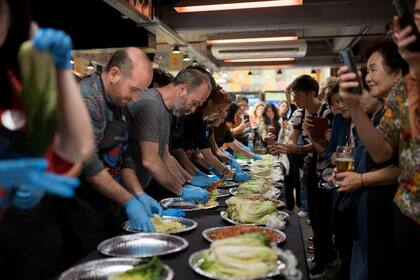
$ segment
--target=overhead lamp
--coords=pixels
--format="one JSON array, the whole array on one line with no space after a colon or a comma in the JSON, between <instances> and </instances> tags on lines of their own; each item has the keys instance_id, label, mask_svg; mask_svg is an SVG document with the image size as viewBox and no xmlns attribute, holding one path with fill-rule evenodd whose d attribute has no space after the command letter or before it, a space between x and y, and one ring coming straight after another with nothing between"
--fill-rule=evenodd
<instances>
[{"instance_id":1,"label":"overhead lamp","mask_svg":"<svg viewBox=\"0 0 420 280\"><path fill-rule=\"evenodd\" d=\"M298 6L303 4L303 0L272 0L270 1L263 1L245 2L229 3L223 4L201 5L192 6L174 7L175 11L179 13L204 12L211 11L232 10L243 9L266 8L288 6Z\"/></svg>"},{"instance_id":2,"label":"overhead lamp","mask_svg":"<svg viewBox=\"0 0 420 280\"><path fill-rule=\"evenodd\" d=\"M191 61L191 59L188 54L184 54L183 59L183 61Z\"/></svg>"},{"instance_id":3,"label":"overhead lamp","mask_svg":"<svg viewBox=\"0 0 420 280\"><path fill-rule=\"evenodd\" d=\"M248 75L253 75L253 73L254 72L250 71L249 70Z\"/></svg>"},{"instance_id":4,"label":"overhead lamp","mask_svg":"<svg viewBox=\"0 0 420 280\"><path fill-rule=\"evenodd\" d=\"M221 39L207 40L207 44L213 45L218 44L228 44L243 43L247 43L268 42L277 42L290 41L294 41L298 40L298 36L282 36L278 37L268 37L248 38L228 39Z\"/></svg>"},{"instance_id":5,"label":"overhead lamp","mask_svg":"<svg viewBox=\"0 0 420 280\"><path fill-rule=\"evenodd\" d=\"M177 54L181 53L179 47L178 46L174 46L172 52L173 54Z\"/></svg>"},{"instance_id":6,"label":"overhead lamp","mask_svg":"<svg viewBox=\"0 0 420 280\"><path fill-rule=\"evenodd\" d=\"M282 74L282 70L280 68L277 72L278 75L281 75Z\"/></svg>"},{"instance_id":7,"label":"overhead lamp","mask_svg":"<svg viewBox=\"0 0 420 280\"><path fill-rule=\"evenodd\" d=\"M72 59L71 58L70 62L73 66L74 63L74 60Z\"/></svg>"},{"instance_id":8,"label":"overhead lamp","mask_svg":"<svg viewBox=\"0 0 420 280\"><path fill-rule=\"evenodd\" d=\"M192 61L192 63L198 63L198 60L194 57Z\"/></svg>"},{"instance_id":9,"label":"overhead lamp","mask_svg":"<svg viewBox=\"0 0 420 280\"><path fill-rule=\"evenodd\" d=\"M92 62L93 61L89 61L89 63L87 67L87 69L92 71L96 69L95 68Z\"/></svg>"},{"instance_id":10,"label":"overhead lamp","mask_svg":"<svg viewBox=\"0 0 420 280\"><path fill-rule=\"evenodd\" d=\"M318 72L314 69L312 69L311 72L311 74L316 74Z\"/></svg>"},{"instance_id":11,"label":"overhead lamp","mask_svg":"<svg viewBox=\"0 0 420 280\"><path fill-rule=\"evenodd\" d=\"M251 58L233 59L227 59L223 61L229 63L249 62L271 62L275 61L279 62L286 61L293 61L296 59L291 57L285 57L287 58L280 57L282 58Z\"/></svg>"}]
</instances>

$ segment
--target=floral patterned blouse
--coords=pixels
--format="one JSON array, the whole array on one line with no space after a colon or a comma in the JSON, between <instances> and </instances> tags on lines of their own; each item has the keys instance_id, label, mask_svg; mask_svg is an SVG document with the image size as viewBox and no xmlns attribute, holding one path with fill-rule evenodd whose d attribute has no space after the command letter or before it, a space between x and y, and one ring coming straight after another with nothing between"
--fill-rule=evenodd
<instances>
[{"instance_id":1,"label":"floral patterned blouse","mask_svg":"<svg viewBox=\"0 0 420 280\"><path fill-rule=\"evenodd\" d=\"M420 129L420 107L418 95L420 94L420 83L410 74L398 82L392 89L388 98L387 108L381 122L381 127L385 134L386 139L392 146L395 154L399 154L399 164L401 171L401 175L399 179L400 184L394 198L395 204L399 207L403 214L410 218L420 225L420 136L418 132Z\"/></svg>"}]
</instances>

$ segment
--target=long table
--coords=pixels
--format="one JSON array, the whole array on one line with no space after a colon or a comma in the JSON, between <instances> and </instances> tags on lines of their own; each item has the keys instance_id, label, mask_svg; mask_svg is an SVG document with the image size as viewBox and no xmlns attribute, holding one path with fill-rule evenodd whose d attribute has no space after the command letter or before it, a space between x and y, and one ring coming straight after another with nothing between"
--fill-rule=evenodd
<instances>
[{"instance_id":1,"label":"long table","mask_svg":"<svg viewBox=\"0 0 420 280\"><path fill-rule=\"evenodd\" d=\"M162 261L173 269L175 274L175 279L179 280L208 279L197 274L189 267L188 262L189 256L193 253L200 250L208 248L210 244L202 236L202 231L208 228L230 225L220 217L220 211L226 210L225 198L219 198L219 207L216 209L187 212L187 217L194 220L199 224L195 230L179 235L189 240L189 245L186 250L166 256L161 256ZM290 217L284 231L286 235L286 241L280 244L279 247L286 250L287 249L293 252L298 261L298 267L302 272L304 280L309 279L306 257L300 224L299 217L295 214L290 213ZM90 254L81 260L79 263L104 258L104 256L95 251Z\"/></svg>"}]
</instances>

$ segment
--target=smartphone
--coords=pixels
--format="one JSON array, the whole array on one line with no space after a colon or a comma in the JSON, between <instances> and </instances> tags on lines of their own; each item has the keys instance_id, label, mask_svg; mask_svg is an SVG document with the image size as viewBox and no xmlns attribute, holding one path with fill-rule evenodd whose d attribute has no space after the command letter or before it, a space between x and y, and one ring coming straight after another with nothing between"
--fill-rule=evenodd
<instances>
[{"instance_id":1,"label":"smartphone","mask_svg":"<svg viewBox=\"0 0 420 280\"><path fill-rule=\"evenodd\" d=\"M243 116L244 122L249 122L250 120L250 118L248 114L246 114Z\"/></svg>"},{"instance_id":2,"label":"smartphone","mask_svg":"<svg viewBox=\"0 0 420 280\"><path fill-rule=\"evenodd\" d=\"M339 52L343 60L344 64L348 67L349 71L355 73L359 82L359 84L357 87L348 89L347 91L353 94L361 94L362 92L361 80L358 74L357 67L354 61L353 53L352 52L349 48L345 48Z\"/></svg>"},{"instance_id":3,"label":"smartphone","mask_svg":"<svg viewBox=\"0 0 420 280\"><path fill-rule=\"evenodd\" d=\"M410 10L410 6L409 0L393 0L392 2L396 10L396 12L399 18L399 23L401 28L406 28L404 27L411 26L412 28L412 34L416 36L416 41L409 45L408 49L413 52L420 52L420 34L415 23L413 15Z\"/></svg>"},{"instance_id":4,"label":"smartphone","mask_svg":"<svg viewBox=\"0 0 420 280\"><path fill-rule=\"evenodd\" d=\"M268 132L272 134L275 134L275 127L273 126L269 126L268 128Z\"/></svg>"},{"instance_id":5,"label":"smartphone","mask_svg":"<svg viewBox=\"0 0 420 280\"><path fill-rule=\"evenodd\" d=\"M311 117L312 124L315 126L311 128L309 132L314 139L324 139L325 137L325 132L328 128L329 123L327 118Z\"/></svg>"}]
</instances>

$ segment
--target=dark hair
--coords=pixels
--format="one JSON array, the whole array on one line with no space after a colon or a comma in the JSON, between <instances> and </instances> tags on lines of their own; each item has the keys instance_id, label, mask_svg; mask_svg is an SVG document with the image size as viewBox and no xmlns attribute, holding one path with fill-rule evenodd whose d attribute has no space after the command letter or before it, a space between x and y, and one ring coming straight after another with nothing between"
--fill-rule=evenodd
<instances>
[{"instance_id":1,"label":"dark hair","mask_svg":"<svg viewBox=\"0 0 420 280\"><path fill-rule=\"evenodd\" d=\"M332 105L332 99L334 96L339 94L339 82L337 81L336 83L331 86L330 92L328 96L327 97L327 102L330 108Z\"/></svg>"},{"instance_id":2,"label":"dark hair","mask_svg":"<svg viewBox=\"0 0 420 280\"><path fill-rule=\"evenodd\" d=\"M238 105L235 103L231 103L229 107L229 110L226 118L226 122L235 123L235 116L236 112L240 109Z\"/></svg>"},{"instance_id":3,"label":"dark hair","mask_svg":"<svg viewBox=\"0 0 420 280\"><path fill-rule=\"evenodd\" d=\"M276 135L279 133L280 129L279 119L280 119L277 108L276 108L274 104L270 103L269 103L265 105L262 115L264 123L268 126L268 125L272 125L269 118L268 119L267 112L269 108L271 108L274 114L274 118L273 120L276 131Z\"/></svg>"},{"instance_id":4,"label":"dark hair","mask_svg":"<svg viewBox=\"0 0 420 280\"><path fill-rule=\"evenodd\" d=\"M216 88L216 83L211 71L201 64L197 63L193 63L186 67L186 69L194 69L201 72L202 73L207 75L209 79L211 87L211 91L212 90Z\"/></svg>"},{"instance_id":5,"label":"dark hair","mask_svg":"<svg viewBox=\"0 0 420 280\"><path fill-rule=\"evenodd\" d=\"M318 83L315 79L308 75L302 75L295 79L292 83L290 87L293 92L301 91L305 93L307 93L314 92L316 97L318 94L319 89L319 85Z\"/></svg>"},{"instance_id":6,"label":"dark hair","mask_svg":"<svg viewBox=\"0 0 420 280\"><path fill-rule=\"evenodd\" d=\"M171 83L174 78L174 76L166 70L158 68L154 68L153 71L153 78L151 83L149 86L149 88L153 88L155 83L160 87L165 86Z\"/></svg>"},{"instance_id":7,"label":"dark hair","mask_svg":"<svg viewBox=\"0 0 420 280\"><path fill-rule=\"evenodd\" d=\"M209 91L213 89L208 75L207 75L202 72L195 69L185 68L178 73L172 81L173 84L176 85L182 84L186 84L190 90L199 87L202 83L206 83L208 85Z\"/></svg>"},{"instance_id":8,"label":"dark hair","mask_svg":"<svg viewBox=\"0 0 420 280\"><path fill-rule=\"evenodd\" d=\"M118 50L114 53L106 66L105 71L108 72L113 68L111 67L117 67L120 69L123 76L130 76L134 67L133 62L128 53L126 49L122 49Z\"/></svg>"},{"instance_id":9,"label":"dark hair","mask_svg":"<svg viewBox=\"0 0 420 280\"><path fill-rule=\"evenodd\" d=\"M11 69L19 78L20 73L17 56L20 46L23 42L29 39L29 35L32 17L31 6L31 0L2 0L2 2L8 4L10 9L10 25L7 36L4 43L0 48L0 100L0 104L6 106L10 106L11 102L10 98L11 86L8 76L6 73L7 69Z\"/></svg>"},{"instance_id":10,"label":"dark hair","mask_svg":"<svg viewBox=\"0 0 420 280\"><path fill-rule=\"evenodd\" d=\"M389 71L391 73L395 73L401 70L402 76L406 75L409 71L409 66L405 60L401 56L399 52L398 47L393 41L387 41L382 41L370 48L368 52L367 58L369 58L373 53L378 52L381 56L383 60L385 66L385 70Z\"/></svg>"},{"instance_id":11,"label":"dark hair","mask_svg":"<svg viewBox=\"0 0 420 280\"><path fill-rule=\"evenodd\" d=\"M248 105L249 103L249 102L248 98L244 97L239 97L237 100L238 103L242 101L245 101Z\"/></svg>"},{"instance_id":12,"label":"dark hair","mask_svg":"<svg viewBox=\"0 0 420 280\"><path fill-rule=\"evenodd\" d=\"M287 100L284 100L280 101L280 102L278 106L280 107L281 104L286 103L288 108L288 109L285 114L287 116L290 110L291 110L289 102ZM279 116L280 118L280 113Z\"/></svg>"}]
</instances>

